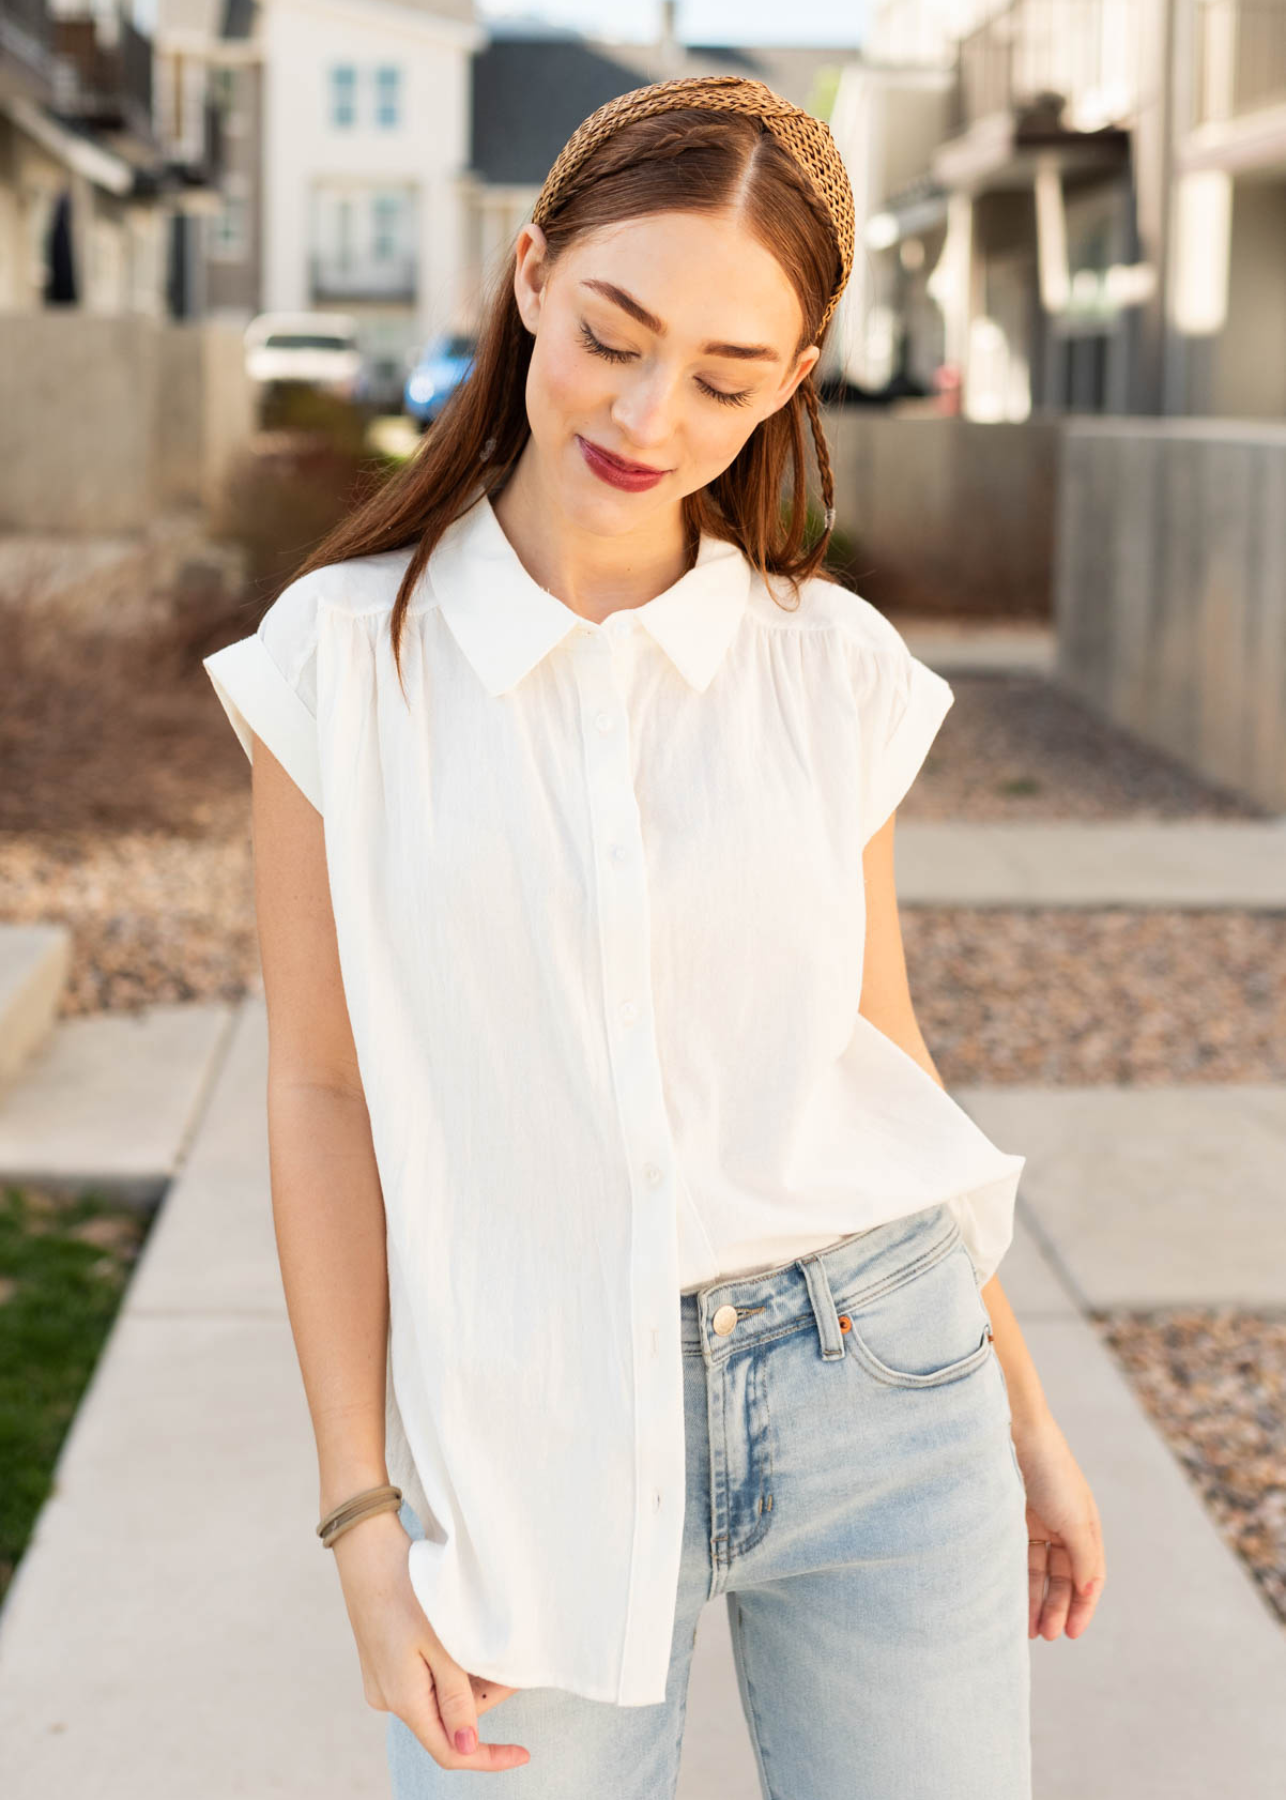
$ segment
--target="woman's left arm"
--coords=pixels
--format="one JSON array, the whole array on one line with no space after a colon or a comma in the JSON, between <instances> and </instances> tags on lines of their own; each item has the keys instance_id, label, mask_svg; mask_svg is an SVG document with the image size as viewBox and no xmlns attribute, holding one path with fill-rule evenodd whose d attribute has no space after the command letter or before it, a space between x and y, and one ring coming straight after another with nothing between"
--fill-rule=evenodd
<instances>
[{"instance_id":1,"label":"woman's left arm","mask_svg":"<svg viewBox=\"0 0 1286 1800\"><path fill-rule=\"evenodd\" d=\"M996 1273L980 1290L992 1322L994 1347L1004 1372L1012 1418L1012 1434L1027 1492L1029 1592L1029 1637L1078 1637L1088 1625L1106 1579L1100 1518L1092 1491L1048 1405L1029 1350ZM866 906L866 929L860 1013L911 1057L945 1090L918 1026L909 989L896 895L893 814L867 843L863 859Z\"/></svg>"}]
</instances>

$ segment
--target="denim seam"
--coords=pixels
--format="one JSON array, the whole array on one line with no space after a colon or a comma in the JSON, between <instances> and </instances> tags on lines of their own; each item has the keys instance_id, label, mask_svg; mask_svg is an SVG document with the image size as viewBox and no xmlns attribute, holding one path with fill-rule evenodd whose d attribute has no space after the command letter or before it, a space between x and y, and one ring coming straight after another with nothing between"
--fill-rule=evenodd
<instances>
[{"instance_id":1,"label":"denim seam","mask_svg":"<svg viewBox=\"0 0 1286 1800\"><path fill-rule=\"evenodd\" d=\"M740 1597L734 1594L737 1613L737 1626L736 1631L739 1653L746 1689L748 1722L759 1770L764 1800L776 1800L774 1787L768 1771L767 1760L759 1730L758 1713L750 1671L744 1632Z\"/></svg>"},{"instance_id":2,"label":"denim seam","mask_svg":"<svg viewBox=\"0 0 1286 1800\"><path fill-rule=\"evenodd\" d=\"M761 1486L759 1523L749 1537L734 1545L729 1534L728 1547L726 1553L729 1566L739 1557L743 1556L757 1545L767 1534L771 1521L771 1512L763 1505L765 1492L771 1497L771 1485ZM767 1483L771 1484L772 1470L770 1438L771 1422L768 1413L767 1386L761 1361L757 1360L755 1372L759 1393L762 1398L768 1428L765 1434L764 1449L768 1464Z\"/></svg>"},{"instance_id":3,"label":"denim seam","mask_svg":"<svg viewBox=\"0 0 1286 1800\"><path fill-rule=\"evenodd\" d=\"M729 1529L712 1537L716 1573L721 1567L726 1570L730 1565L731 1520L727 1520ZM720 1379L720 1428L722 1447L726 1448L728 1437L728 1385L726 1380ZM725 1464L722 1471L722 1481L725 1492L727 1488L727 1473ZM712 1499L715 1492L712 1485Z\"/></svg>"},{"instance_id":4,"label":"denim seam","mask_svg":"<svg viewBox=\"0 0 1286 1800\"><path fill-rule=\"evenodd\" d=\"M678 1717L672 1764L672 1778L669 1785L671 1793L677 1781L682 1759L682 1749L686 1723L691 1676L692 1661L700 1622L698 1613L697 1619L694 1623L692 1637L688 1653L688 1678L683 1684L679 1698Z\"/></svg>"},{"instance_id":5,"label":"denim seam","mask_svg":"<svg viewBox=\"0 0 1286 1800\"><path fill-rule=\"evenodd\" d=\"M936 1244L931 1246L910 1264L866 1288L850 1292L836 1302L839 1309L860 1305L895 1290L937 1263L950 1253L963 1238L958 1226L954 1224L952 1230Z\"/></svg>"},{"instance_id":6,"label":"denim seam","mask_svg":"<svg viewBox=\"0 0 1286 1800\"><path fill-rule=\"evenodd\" d=\"M1026 1480L1021 1467L1013 1435L1012 1420L1012 1409L1009 1401L1007 1380L1002 1362L992 1342L992 1352L1000 1382L1007 1416L1007 1434L1010 1456L1024 1500L1024 1506L1027 1501Z\"/></svg>"},{"instance_id":7,"label":"denim seam","mask_svg":"<svg viewBox=\"0 0 1286 1800\"><path fill-rule=\"evenodd\" d=\"M853 1349L858 1358L874 1377L887 1386L912 1389L940 1385L948 1385L951 1380L961 1378L986 1361L992 1343L986 1332L978 1346L961 1357L937 1370L929 1371L923 1374L895 1369L881 1361L863 1340L854 1325L852 1329Z\"/></svg>"}]
</instances>

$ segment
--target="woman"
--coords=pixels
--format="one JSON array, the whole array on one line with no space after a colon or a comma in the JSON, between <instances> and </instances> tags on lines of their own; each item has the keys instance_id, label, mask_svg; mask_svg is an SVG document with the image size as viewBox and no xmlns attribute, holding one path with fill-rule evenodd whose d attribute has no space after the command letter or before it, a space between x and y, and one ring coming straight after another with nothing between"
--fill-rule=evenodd
<instances>
[{"instance_id":1,"label":"woman","mask_svg":"<svg viewBox=\"0 0 1286 1800\"><path fill-rule=\"evenodd\" d=\"M592 115L561 153L489 305L474 369L404 472L324 541L250 636L206 662L253 766L256 899L269 1022L271 1179L283 1279L319 1450L322 1543L333 1545L370 1704L386 1712L393 1791L404 1798L466 1792L471 1773L496 1772L516 1795L650 1800L674 1791L696 1619L705 1600L726 1593L740 1688L766 1797L1017 1800L1030 1794L1028 1636L1082 1632L1105 1578L1096 1505L1046 1402L994 1270L1009 1240L1021 1157L1001 1153L945 1094L913 1017L898 929L892 819L953 697L873 606L827 577L804 529L805 423L812 431L830 527L833 483L811 377L852 259L852 196L827 129L756 82L724 76L644 87ZM499 1704L503 1742L478 1742L477 1721Z\"/></svg>"}]
</instances>

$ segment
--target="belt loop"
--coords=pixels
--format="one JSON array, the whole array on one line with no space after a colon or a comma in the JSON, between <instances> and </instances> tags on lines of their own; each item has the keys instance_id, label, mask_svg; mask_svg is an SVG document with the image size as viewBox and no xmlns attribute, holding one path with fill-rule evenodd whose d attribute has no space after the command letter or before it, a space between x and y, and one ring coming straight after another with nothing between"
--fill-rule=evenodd
<instances>
[{"instance_id":1,"label":"belt loop","mask_svg":"<svg viewBox=\"0 0 1286 1800\"><path fill-rule=\"evenodd\" d=\"M819 1254L797 1260L797 1265L802 1271L806 1280L822 1348L821 1353L824 1360L833 1360L843 1358L845 1350L834 1299L824 1265Z\"/></svg>"}]
</instances>

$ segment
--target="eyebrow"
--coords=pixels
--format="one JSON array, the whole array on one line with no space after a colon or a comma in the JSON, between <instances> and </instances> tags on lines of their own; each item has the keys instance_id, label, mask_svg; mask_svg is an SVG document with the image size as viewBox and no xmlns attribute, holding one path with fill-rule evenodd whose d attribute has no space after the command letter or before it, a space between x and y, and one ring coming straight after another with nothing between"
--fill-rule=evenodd
<instances>
[{"instance_id":1,"label":"eyebrow","mask_svg":"<svg viewBox=\"0 0 1286 1800\"><path fill-rule=\"evenodd\" d=\"M664 336L667 331L666 325L629 293L612 283L592 278L583 280L580 285L592 290L613 302L638 322L659 336ZM779 361L778 353L771 347L763 345L741 345L712 341L700 345L700 354L731 358L742 360Z\"/></svg>"}]
</instances>

